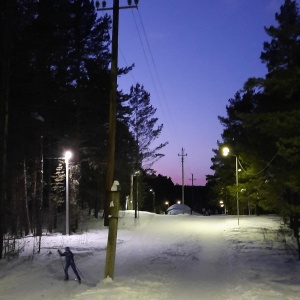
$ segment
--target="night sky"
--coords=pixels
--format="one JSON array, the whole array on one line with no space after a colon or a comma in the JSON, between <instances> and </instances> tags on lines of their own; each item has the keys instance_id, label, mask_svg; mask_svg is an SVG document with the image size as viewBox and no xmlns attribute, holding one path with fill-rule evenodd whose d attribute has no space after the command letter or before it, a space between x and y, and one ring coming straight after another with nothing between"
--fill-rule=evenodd
<instances>
[{"instance_id":1,"label":"night sky","mask_svg":"<svg viewBox=\"0 0 300 300\"><path fill-rule=\"evenodd\" d=\"M119 67L124 67L134 63L135 67L131 73L118 79L119 88L125 92L129 91L130 86L138 82L151 94L151 103L157 110L158 124L164 124L164 129L157 143L168 141L169 145L162 150L165 156L153 166L157 173L171 178L174 183L182 184L181 170L181 148L185 149L184 165L185 185L191 185L192 173L194 178L194 185L205 185L205 175L210 174L211 159L214 155L212 149L217 149L217 140L221 140L222 127L217 116L226 116L226 106L249 77L261 77L266 75L267 70L260 60L260 54L263 49L263 42L269 40L264 30L264 26L276 25L275 14L284 2L283 0L204 0L200 1L190 0L140 0L139 9L125 9L120 11L119 38ZM120 5L127 5L127 0L120 0Z\"/></svg>"}]
</instances>

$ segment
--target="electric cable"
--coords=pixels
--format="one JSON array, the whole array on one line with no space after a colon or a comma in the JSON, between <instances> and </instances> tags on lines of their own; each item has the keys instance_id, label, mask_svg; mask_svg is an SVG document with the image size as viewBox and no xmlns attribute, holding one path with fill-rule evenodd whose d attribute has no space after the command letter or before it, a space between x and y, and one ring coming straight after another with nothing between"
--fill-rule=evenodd
<instances>
[{"instance_id":1,"label":"electric cable","mask_svg":"<svg viewBox=\"0 0 300 300\"><path fill-rule=\"evenodd\" d=\"M242 170L246 173L252 176L256 176L263 172L267 167L269 167L272 162L276 157L278 155L279 151L277 151L277 152L273 157L267 164L265 167L258 172L254 174L252 174L246 171L242 165L239 159L237 158L238 163Z\"/></svg>"}]
</instances>

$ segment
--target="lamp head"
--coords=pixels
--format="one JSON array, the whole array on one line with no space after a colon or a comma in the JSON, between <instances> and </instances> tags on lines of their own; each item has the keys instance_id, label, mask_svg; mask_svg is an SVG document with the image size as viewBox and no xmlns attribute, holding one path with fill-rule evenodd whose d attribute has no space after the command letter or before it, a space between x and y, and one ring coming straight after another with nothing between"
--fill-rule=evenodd
<instances>
[{"instance_id":1,"label":"lamp head","mask_svg":"<svg viewBox=\"0 0 300 300\"><path fill-rule=\"evenodd\" d=\"M230 151L228 147L224 147L222 150L223 157L224 156L228 156Z\"/></svg>"},{"instance_id":2,"label":"lamp head","mask_svg":"<svg viewBox=\"0 0 300 300\"><path fill-rule=\"evenodd\" d=\"M68 151L66 151L65 154L65 160L69 160L72 156L72 152Z\"/></svg>"}]
</instances>

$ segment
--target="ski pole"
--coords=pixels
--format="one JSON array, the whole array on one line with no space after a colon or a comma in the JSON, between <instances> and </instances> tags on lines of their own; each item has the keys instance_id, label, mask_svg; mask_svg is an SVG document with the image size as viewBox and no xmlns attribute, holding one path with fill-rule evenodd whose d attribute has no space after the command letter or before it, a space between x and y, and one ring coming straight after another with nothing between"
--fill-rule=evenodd
<instances>
[{"instance_id":1,"label":"ski pole","mask_svg":"<svg viewBox=\"0 0 300 300\"><path fill-rule=\"evenodd\" d=\"M83 279L83 280L87 282L85 278L81 272L76 265L76 268L78 272L81 276Z\"/></svg>"},{"instance_id":2,"label":"ski pole","mask_svg":"<svg viewBox=\"0 0 300 300\"><path fill-rule=\"evenodd\" d=\"M60 254L60 260L62 265L63 271L64 269L64 265L62 261L61 255ZM59 252L59 251L58 250L58 252Z\"/></svg>"}]
</instances>

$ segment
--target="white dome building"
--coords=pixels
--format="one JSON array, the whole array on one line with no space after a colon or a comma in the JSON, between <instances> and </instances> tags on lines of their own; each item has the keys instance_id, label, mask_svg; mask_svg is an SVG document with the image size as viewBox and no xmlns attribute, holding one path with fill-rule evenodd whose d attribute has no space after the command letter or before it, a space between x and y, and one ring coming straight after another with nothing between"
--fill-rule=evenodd
<instances>
[{"instance_id":1,"label":"white dome building","mask_svg":"<svg viewBox=\"0 0 300 300\"><path fill-rule=\"evenodd\" d=\"M190 207L184 204L174 204L169 207L166 212L167 212L168 215L172 215L185 214L192 214L192 211Z\"/></svg>"}]
</instances>

